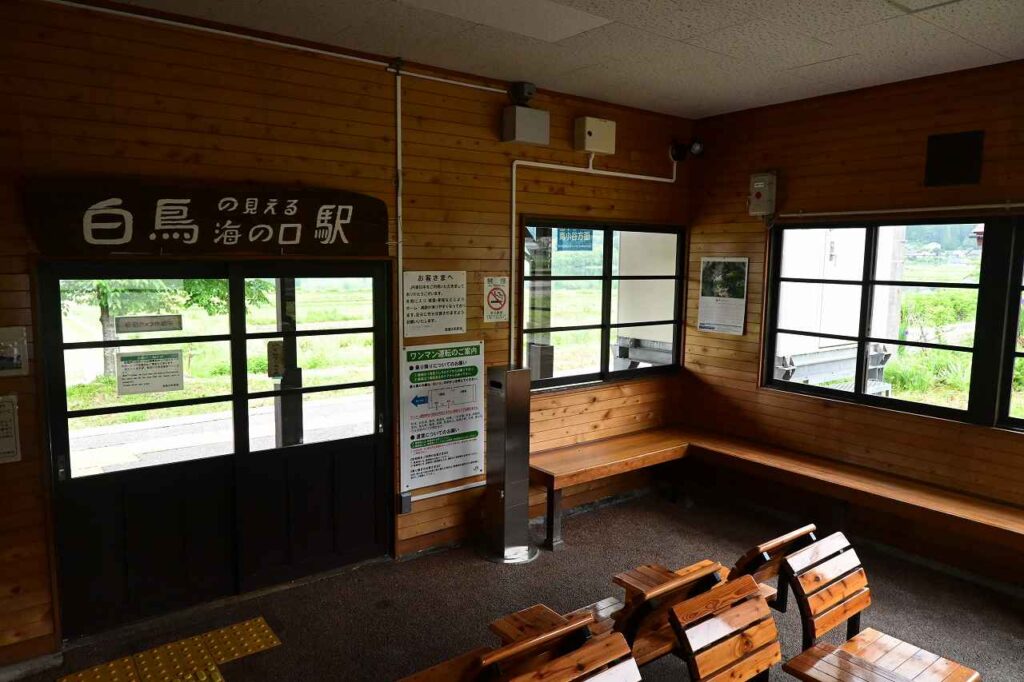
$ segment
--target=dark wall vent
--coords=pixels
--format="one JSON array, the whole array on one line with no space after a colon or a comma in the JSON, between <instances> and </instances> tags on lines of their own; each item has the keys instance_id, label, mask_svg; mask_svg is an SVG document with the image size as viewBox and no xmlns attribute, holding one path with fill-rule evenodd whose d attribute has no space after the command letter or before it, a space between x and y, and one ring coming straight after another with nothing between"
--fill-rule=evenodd
<instances>
[{"instance_id":1,"label":"dark wall vent","mask_svg":"<svg viewBox=\"0 0 1024 682\"><path fill-rule=\"evenodd\" d=\"M981 179L984 143L984 131L971 131L957 133L933 135L928 137L925 186L942 186L978 184Z\"/></svg>"}]
</instances>

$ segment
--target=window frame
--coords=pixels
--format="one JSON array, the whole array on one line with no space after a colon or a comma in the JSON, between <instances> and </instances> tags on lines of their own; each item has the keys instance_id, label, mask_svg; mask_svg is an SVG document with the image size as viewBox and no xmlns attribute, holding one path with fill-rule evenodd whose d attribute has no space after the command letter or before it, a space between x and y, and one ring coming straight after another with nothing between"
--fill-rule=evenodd
<instances>
[{"instance_id":1,"label":"window frame","mask_svg":"<svg viewBox=\"0 0 1024 682\"><path fill-rule=\"evenodd\" d=\"M898 216L857 221L828 221L777 223L770 232L768 243L768 265L760 383L762 387L793 393L907 413L989 426L1011 425L1008 417L1011 382L1007 380L1007 358L1011 369L1013 356L1005 351L1016 340L1006 333L1006 326L1018 313L1006 314L1012 307L1010 277L1011 264L1016 266L1018 288L1021 281L1021 258L1024 254L1021 220L1015 216L978 215L914 217ZM810 281L781 276L783 234L788 229L839 229L843 228L865 228L864 267L859 281L861 296L857 335L853 337L833 334L802 334L846 339L857 344L854 392L774 379L774 361L777 344L780 288L783 280ZM878 286L937 286L945 288L977 290L978 298L968 403L965 410L898 399L869 395L863 392L867 344L872 342L964 352L964 348L953 345L883 339L869 334L874 288ZM880 280L876 278L878 228L892 225L932 225L954 223L985 223L985 235L978 284ZM1024 428L1024 418L1011 424L1017 428ZM830 283L850 280L826 280ZM1009 253L1016 254L1012 262Z\"/></svg>"},{"instance_id":2,"label":"window frame","mask_svg":"<svg viewBox=\"0 0 1024 682\"><path fill-rule=\"evenodd\" d=\"M55 480L59 482L104 477L119 472L72 476L69 421L74 418L220 403L231 405L233 445L232 452L180 462L185 463L215 458L257 456L269 452L319 446L318 442L255 450L250 447L248 401L261 398L363 388L374 389L374 427L371 433L353 438L379 437L382 424L392 423L391 397L393 372L390 356L391 324L387 306L391 296L390 265L385 261L355 260L333 262L259 261L218 262L209 260L175 261L40 261L38 273L41 320L50 332L41 336L45 355L41 363L46 401L46 420ZM218 279L228 281L228 333L202 334L104 341L64 342L62 312L59 305L61 281L94 279ZM182 344L196 342L228 342L231 367L231 391L227 394L74 410L68 410L64 353L68 350ZM255 278L370 278L375 282L373 296L373 326L300 330L251 331L247 328L244 281ZM373 333L375 374L372 380L259 391L249 390L247 371L247 344L248 340L360 334ZM170 464L153 464L124 470L129 471L157 469Z\"/></svg>"},{"instance_id":3,"label":"window frame","mask_svg":"<svg viewBox=\"0 0 1024 682\"><path fill-rule=\"evenodd\" d=\"M517 358L519 365L524 368L528 334L600 329L600 371L531 381L531 390L543 390L585 384L613 382L660 374L678 373L682 365L681 358L684 335L688 241L688 231L680 225L565 219L537 216L522 216L519 227L519 279L516 284L519 294L516 313L519 339ZM601 274L597 276L526 275L525 260L528 227L586 229L604 233ZM525 323L526 286L529 281L601 281L601 321L594 324L527 329ZM675 273L671 275L612 275L614 232L637 232L676 235ZM613 324L611 320L612 286L615 281L674 280L673 315L671 319ZM609 370L611 355L610 341L612 329L658 326L672 325L672 362L665 365L623 370Z\"/></svg>"},{"instance_id":4,"label":"window frame","mask_svg":"<svg viewBox=\"0 0 1024 682\"><path fill-rule=\"evenodd\" d=\"M1010 262L1008 277L1005 342L1002 355L1003 365L1001 376L1002 380L999 386L999 414L998 425L1011 429L1024 431L1024 417L1011 417L1010 412L1012 405L1012 379L1017 359L1024 360L1024 351L1017 351L1017 331L1021 322L1021 317L1024 313L1024 264L1024 218L1018 218L1012 232L1012 239L1009 246Z\"/></svg>"}]
</instances>

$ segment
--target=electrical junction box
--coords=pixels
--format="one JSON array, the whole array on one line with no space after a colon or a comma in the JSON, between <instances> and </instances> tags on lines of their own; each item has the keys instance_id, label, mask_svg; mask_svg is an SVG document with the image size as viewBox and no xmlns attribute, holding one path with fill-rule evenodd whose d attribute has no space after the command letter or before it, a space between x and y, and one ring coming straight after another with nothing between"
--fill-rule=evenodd
<instances>
[{"instance_id":1,"label":"electrical junction box","mask_svg":"<svg viewBox=\"0 0 1024 682\"><path fill-rule=\"evenodd\" d=\"M574 148L578 151L584 151L599 154L615 154L616 121L589 117L575 118L574 141Z\"/></svg>"},{"instance_id":2,"label":"electrical junction box","mask_svg":"<svg viewBox=\"0 0 1024 682\"><path fill-rule=\"evenodd\" d=\"M550 119L549 112L524 106L513 106L504 107L502 118L502 141L546 145L550 144Z\"/></svg>"},{"instance_id":3,"label":"electrical junction box","mask_svg":"<svg viewBox=\"0 0 1024 682\"><path fill-rule=\"evenodd\" d=\"M748 213L752 216L769 216L775 213L777 179L775 172L754 173L750 177L750 183L748 199Z\"/></svg>"}]
</instances>

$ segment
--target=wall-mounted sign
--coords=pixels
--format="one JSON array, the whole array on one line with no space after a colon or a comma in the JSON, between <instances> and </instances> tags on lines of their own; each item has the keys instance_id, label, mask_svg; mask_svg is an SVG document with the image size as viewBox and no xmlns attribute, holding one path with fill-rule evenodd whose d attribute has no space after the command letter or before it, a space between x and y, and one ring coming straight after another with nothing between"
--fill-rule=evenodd
<instances>
[{"instance_id":1,"label":"wall-mounted sign","mask_svg":"<svg viewBox=\"0 0 1024 682\"><path fill-rule=\"evenodd\" d=\"M272 378L280 378L284 376L285 372L284 345L284 340L269 340L267 343L267 375Z\"/></svg>"},{"instance_id":2,"label":"wall-mounted sign","mask_svg":"<svg viewBox=\"0 0 1024 682\"><path fill-rule=\"evenodd\" d=\"M404 348L402 360L401 423L401 490L406 491L481 474L484 470L484 345L482 341Z\"/></svg>"},{"instance_id":3,"label":"wall-mounted sign","mask_svg":"<svg viewBox=\"0 0 1024 682\"><path fill-rule=\"evenodd\" d=\"M466 271L406 271L404 275L404 333L406 338L466 333Z\"/></svg>"},{"instance_id":4,"label":"wall-mounted sign","mask_svg":"<svg viewBox=\"0 0 1024 682\"><path fill-rule=\"evenodd\" d=\"M182 183L152 183L130 178L35 181L25 190L26 216L40 252L50 256L177 254L213 255L248 254L298 254L332 256L387 256L387 209L382 199L336 189Z\"/></svg>"},{"instance_id":5,"label":"wall-mounted sign","mask_svg":"<svg viewBox=\"0 0 1024 682\"><path fill-rule=\"evenodd\" d=\"M0 463L6 463L17 462L21 460L18 417L18 404L16 395L0 396Z\"/></svg>"},{"instance_id":6,"label":"wall-mounted sign","mask_svg":"<svg viewBox=\"0 0 1024 682\"><path fill-rule=\"evenodd\" d=\"M556 250L561 251L591 251L593 248L593 231L589 229L569 228L556 228Z\"/></svg>"},{"instance_id":7,"label":"wall-mounted sign","mask_svg":"<svg viewBox=\"0 0 1024 682\"><path fill-rule=\"evenodd\" d=\"M182 316L178 314L162 315L119 316L115 318L115 329L118 334L177 331L182 330Z\"/></svg>"},{"instance_id":8,"label":"wall-mounted sign","mask_svg":"<svg viewBox=\"0 0 1024 682\"><path fill-rule=\"evenodd\" d=\"M699 301L698 330L703 331L737 335L743 335L744 331L748 262L747 258L701 258L700 296Z\"/></svg>"},{"instance_id":9,"label":"wall-mounted sign","mask_svg":"<svg viewBox=\"0 0 1024 682\"><path fill-rule=\"evenodd\" d=\"M509 277L485 277L483 309L483 319L485 323L504 322L509 321Z\"/></svg>"},{"instance_id":10,"label":"wall-mounted sign","mask_svg":"<svg viewBox=\"0 0 1024 682\"><path fill-rule=\"evenodd\" d=\"M117 354L117 383L118 395L131 395L184 390L182 350L155 350L152 351L126 352Z\"/></svg>"},{"instance_id":11,"label":"wall-mounted sign","mask_svg":"<svg viewBox=\"0 0 1024 682\"><path fill-rule=\"evenodd\" d=\"M27 335L25 327L5 327L0 329L0 377L7 376L20 376L28 373L27 345Z\"/></svg>"}]
</instances>

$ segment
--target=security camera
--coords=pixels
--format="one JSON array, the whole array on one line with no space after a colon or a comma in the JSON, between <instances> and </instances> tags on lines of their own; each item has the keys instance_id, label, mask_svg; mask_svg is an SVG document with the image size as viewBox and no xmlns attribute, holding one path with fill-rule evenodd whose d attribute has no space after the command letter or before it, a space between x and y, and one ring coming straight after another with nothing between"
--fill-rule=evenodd
<instances>
[{"instance_id":1,"label":"security camera","mask_svg":"<svg viewBox=\"0 0 1024 682\"><path fill-rule=\"evenodd\" d=\"M509 97L512 103L517 106L528 106L531 99L536 95L537 87L534 83L521 81L517 81L510 84L508 92Z\"/></svg>"}]
</instances>

